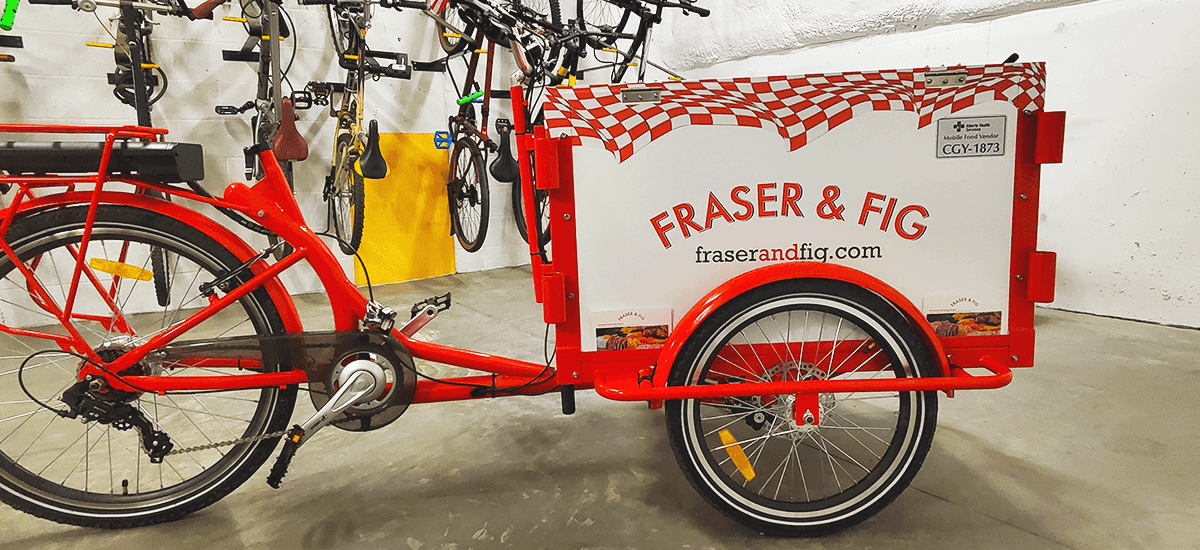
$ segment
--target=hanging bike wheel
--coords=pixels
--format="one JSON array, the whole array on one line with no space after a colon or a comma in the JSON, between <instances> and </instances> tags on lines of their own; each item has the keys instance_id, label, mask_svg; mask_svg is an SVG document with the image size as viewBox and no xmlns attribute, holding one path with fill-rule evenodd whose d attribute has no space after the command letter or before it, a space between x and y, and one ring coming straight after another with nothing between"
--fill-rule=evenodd
<instances>
[{"instance_id":1,"label":"hanging bike wheel","mask_svg":"<svg viewBox=\"0 0 1200 550\"><path fill-rule=\"evenodd\" d=\"M537 214L540 245L544 247L550 240L548 191L535 189L535 195L537 199ZM524 200L521 181L517 181L512 183L512 203L513 211L519 233L527 244L529 241L523 204Z\"/></svg>"},{"instance_id":2,"label":"hanging bike wheel","mask_svg":"<svg viewBox=\"0 0 1200 550\"><path fill-rule=\"evenodd\" d=\"M339 136L332 176L333 185L327 198L329 209L329 216L343 253L351 255L357 252L361 244L365 214L365 188L364 177L357 171L356 164L360 154L350 133L344 133Z\"/></svg>"},{"instance_id":3,"label":"hanging bike wheel","mask_svg":"<svg viewBox=\"0 0 1200 550\"><path fill-rule=\"evenodd\" d=\"M475 252L482 246L488 229L489 207L489 189L483 154L478 145L469 138L462 138L456 141L451 154L448 192L451 214L452 228L461 246L468 252Z\"/></svg>"},{"instance_id":4,"label":"hanging bike wheel","mask_svg":"<svg viewBox=\"0 0 1200 550\"><path fill-rule=\"evenodd\" d=\"M644 38L637 33L641 18L627 7L611 3L605 0L576 0L576 13L582 15L582 28L593 34L589 41L593 49L598 50L594 55L603 63L612 65L610 82L619 84L627 70L638 54Z\"/></svg>"},{"instance_id":5,"label":"hanging bike wheel","mask_svg":"<svg viewBox=\"0 0 1200 550\"><path fill-rule=\"evenodd\" d=\"M88 396L112 405L126 403L170 438L175 450L194 450L167 456L159 463L151 463L138 428L62 417L50 409L65 410L64 392L78 385L77 369L83 364L77 356L64 353L55 341L27 333L3 333L0 344L0 499L17 509L58 522L91 527L116 528L172 521L212 504L242 484L268 459L279 437L263 437L285 430L295 401L296 388L275 388L184 394L89 392ZM239 267L242 262L221 243L183 222L154 212L123 206L100 206L85 257L89 275L79 282L71 323L101 359L109 361L211 302L198 288ZM66 302L87 212L85 207L70 207L32 215L14 222L5 239L59 307ZM257 289L189 331L187 339L218 338L283 332L277 307L264 289ZM36 299L20 270L7 257L0 254L0 302L7 326L60 335L63 327L49 312L46 299ZM238 368L206 368L202 363L182 368L148 359L133 365L125 374L177 376L238 376ZM168 269L172 270L171 307L158 306L151 274L153 248L170 250ZM214 299L225 293L217 287Z\"/></svg>"},{"instance_id":6,"label":"hanging bike wheel","mask_svg":"<svg viewBox=\"0 0 1200 550\"><path fill-rule=\"evenodd\" d=\"M865 520L891 502L912 480L928 452L936 425L937 392L859 392L680 400L667 402L668 433L676 459L694 488L711 504L734 519L760 532L784 535L816 535L835 531ZM859 287L835 281L806 279L771 283L741 295L719 309L687 341L669 375L671 385L717 385L764 381L906 378L927 375L932 368L925 344L908 322L890 303Z\"/></svg>"},{"instance_id":7,"label":"hanging bike wheel","mask_svg":"<svg viewBox=\"0 0 1200 550\"><path fill-rule=\"evenodd\" d=\"M439 22L434 24L438 35L439 43L445 53L452 55L461 52L470 44L470 40L452 30ZM466 23L459 14L458 9L453 2L448 2L438 14L445 21L468 36L473 35L474 27Z\"/></svg>"}]
</instances>

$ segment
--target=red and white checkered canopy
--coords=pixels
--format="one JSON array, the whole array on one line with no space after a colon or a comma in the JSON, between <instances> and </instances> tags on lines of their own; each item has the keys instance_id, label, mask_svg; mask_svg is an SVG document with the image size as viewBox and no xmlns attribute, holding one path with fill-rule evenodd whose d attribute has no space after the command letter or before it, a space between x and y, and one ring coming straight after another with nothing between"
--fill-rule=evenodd
<instances>
[{"instance_id":1,"label":"red and white checkered canopy","mask_svg":"<svg viewBox=\"0 0 1200 550\"><path fill-rule=\"evenodd\" d=\"M936 71L926 68L920 69L713 80L671 81L647 85L662 89L661 100L653 103L622 103L620 94L624 88L644 86L627 84L550 89L545 104L545 124L552 134L598 139L623 162L636 151L674 129L689 125L734 125L776 129L793 151L800 148L860 113L884 110L917 112L919 129L929 125L937 115L950 114L984 101L1008 101L1021 110L1042 110L1045 85L1044 62L947 68L936 72L966 72L965 80L960 86L926 87L926 74Z\"/></svg>"}]
</instances>

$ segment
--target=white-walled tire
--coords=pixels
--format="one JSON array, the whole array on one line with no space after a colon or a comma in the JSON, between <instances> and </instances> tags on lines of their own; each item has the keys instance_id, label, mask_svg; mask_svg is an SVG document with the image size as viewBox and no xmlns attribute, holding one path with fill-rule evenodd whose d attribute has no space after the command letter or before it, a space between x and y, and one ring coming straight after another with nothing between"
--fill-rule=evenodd
<instances>
[{"instance_id":1,"label":"white-walled tire","mask_svg":"<svg viewBox=\"0 0 1200 550\"><path fill-rule=\"evenodd\" d=\"M819 535L843 529L869 518L896 498L906 488L922 464L932 441L936 422L937 392L881 392L820 395L817 401L820 414L815 426L794 414L796 395L667 401L667 428L672 449L687 479L705 499L728 516L760 532L781 535ZM723 384L804 379L902 378L929 375L931 357L922 339L895 306L863 288L832 280L796 279L767 284L740 295L714 312L687 341L669 375L669 385Z\"/></svg>"}]
</instances>

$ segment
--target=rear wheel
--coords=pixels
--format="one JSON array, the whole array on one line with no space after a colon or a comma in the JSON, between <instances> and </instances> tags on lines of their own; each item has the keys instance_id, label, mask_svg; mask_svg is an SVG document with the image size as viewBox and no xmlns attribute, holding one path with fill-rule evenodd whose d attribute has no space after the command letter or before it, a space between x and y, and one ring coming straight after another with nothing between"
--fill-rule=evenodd
<instances>
[{"instance_id":1,"label":"rear wheel","mask_svg":"<svg viewBox=\"0 0 1200 550\"><path fill-rule=\"evenodd\" d=\"M141 429L119 423L64 418L54 412L66 409L64 391L78 387L79 357L62 351L50 338L5 332L0 337L0 499L15 508L53 521L91 527L116 528L173 521L214 503L248 479L270 455L293 410L296 388L276 388L184 394L88 392L89 397L113 405L129 403L138 416L166 434L179 454L166 455L159 464L151 461L144 447ZM197 288L237 268L242 262L222 244L180 220L132 207L100 206L84 260L90 268L78 287L71 323L102 359L108 362L211 302ZM65 305L88 208L70 207L37 214L15 221L5 238L57 307ZM283 332L283 322L267 291L258 288L188 332L189 338L221 338ZM6 326L49 334L65 334L45 297L38 299L10 258L0 254L0 306ZM237 376L238 368L207 368L202 364L184 368L150 359L132 366L125 374L176 376ZM152 271L154 249L170 251L165 269L171 270L170 307L159 306ZM225 292L216 288L215 300Z\"/></svg>"},{"instance_id":2,"label":"rear wheel","mask_svg":"<svg viewBox=\"0 0 1200 550\"><path fill-rule=\"evenodd\" d=\"M931 445L936 422L937 392L858 392L679 400L667 402L668 433L674 453L688 480L707 501L732 518L761 532L784 535L819 535L842 529L871 517L898 496L915 476ZM930 356L923 341L899 311L873 293L849 284L824 280L802 279L772 283L743 294L714 312L687 341L669 375L670 385L719 385L752 382L838 379L896 379L930 374Z\"/></svg>"},{"instance_id":3,"label":"rear wheel","mask_svg":"<svg viewBox=\"0 0 1200 550\"><path fill-rule=\"evenodd\" d=\"M483 154L478 145L472 139L464 137L456 141L451 155L448 191L452 222L452 228L461 246L468 252L476 252L482 245L487 234L490 205L489 189Z\"/></svg>"}]
</instances>

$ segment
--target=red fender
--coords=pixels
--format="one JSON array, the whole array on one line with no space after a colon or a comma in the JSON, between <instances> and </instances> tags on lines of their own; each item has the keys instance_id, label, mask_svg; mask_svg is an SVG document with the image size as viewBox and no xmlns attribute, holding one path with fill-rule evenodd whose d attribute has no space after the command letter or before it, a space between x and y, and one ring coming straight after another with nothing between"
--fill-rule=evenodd
<instances>
[{"instance_id":1,"label":"red fender","mask_svg":"<svg viewBox=\"0 0 1200 550\"><path fill-rule=\"evenodd\" d=\"M742 274L726 282L714 289L692 307L677 323L667 344L658 358L654 374L653 387L666 387L669 372L685 342L704 320L720 307L737 296L762 285L786 279L827 279L847 282L867 289L879 295L896 306L905 314L929 347L941 376L952 376L946 353L932 327L917 307L896 289L877 278L866 273L843 265L814 262L791 262L763 267Z\"/></svg>"},{"instance_id":2,"label":"red fender","mask_svg":"<svg viewBox=\"0 0 1200 550\"><path fill-rule=\"evenodd\" d=\"M257 255L256 251L237 235L219 223L187 207L160 199L119 192L101 192L99 200L100 204L117 204L131 206L159 213L179 220L203 232L225 246L239 259L245 261ZM287 332L302 332L303 328L297 309L287 290L278 279L272 279L263 285L275 303ZM25 201L21 204L20 216L50 208L90 204L94 196L93 191L77 191L79 192L59 193ZM260 273L263 269L260 262L251 268L254 273ZM0 212L0 216L10 215L11 207Z\"/></svg>"}]
</instances>

